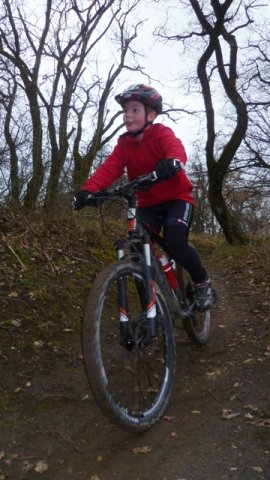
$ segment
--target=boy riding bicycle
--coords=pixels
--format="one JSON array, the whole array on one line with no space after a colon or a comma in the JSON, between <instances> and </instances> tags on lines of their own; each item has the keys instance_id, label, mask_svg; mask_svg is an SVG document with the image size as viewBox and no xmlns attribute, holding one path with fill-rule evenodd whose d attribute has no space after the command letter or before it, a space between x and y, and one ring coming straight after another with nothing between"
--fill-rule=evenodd
<instances>
[{"instance_id":1,"label":"boy riding bicycle","mask_svg":"<svg viewBox=\"0 0 270 480\"><path fill-rule=\"evenodd\" d=\"M162 97L153 87L140 84L131 86L121 94L117 95L115 99L123 109L123 119L127 131L119 137L116 147L103 163L74 196L73 209L78 210L86 206L89 193L99 191L108 187L121 176L126 168L130 180L136 179L140 175L156 171L158 182L144 191L138 191L137 196L139 214L145 225L158 233L163 228L163 235L170 255L190 274L195 286L197 308L201 311L207 310L213 304L213 292L208 274L197 253L188 243L188 239L194 208L194 199L192 195L192 185L186 174L184 169L187 159L185 150L181 142L171 129L159 123L153 123L157 116L162 113ZM179 164L182 167L179 172Z\"/></svg>"}]
</instances>

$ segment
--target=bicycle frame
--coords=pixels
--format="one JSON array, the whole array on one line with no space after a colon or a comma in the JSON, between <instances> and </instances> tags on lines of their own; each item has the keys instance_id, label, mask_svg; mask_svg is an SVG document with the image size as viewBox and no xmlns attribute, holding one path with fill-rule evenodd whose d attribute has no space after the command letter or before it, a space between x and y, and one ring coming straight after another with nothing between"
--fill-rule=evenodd
<instances>
[{"instance_id":1,"label":"bicycle frame","mask_svg":"<svg viewBox=\"0 0 270 480\"><path fill-rule=\"evenodd\" d=\"M142 186L153 184L158 180L155 172L151 172L125 184L113 188L104 192L100 192L89 194L89 206L92 199L105 199L113 197L122 197L126 199L128 203L128 211L127 215L129 239L118 239L116 243L117 257L119 261L130 258L141 266L145 280L145 301L144 303L150 338L157 336L157 311L155 291L155 277L158 278L162 286L162 292L168 304L170 311L175 314L183 320L191 316L196 308L194 301L188 308L184 308L181 296L177 298L167 281L165 276L158 266L159 262L155 255L155 252L150 239L150 234L142 226L138 220L137 215L137 205L136 190ZM130 336L128 331L129 317L125 281L120 279L118 282L118 290L119 312L121 343L129 348L130 346ZM168 255L163 240L158 234L154 234L154 243L158 243ZM125 253L125 246L127 243L130 246L128 254Z\"/></svg>"}]
</instances>

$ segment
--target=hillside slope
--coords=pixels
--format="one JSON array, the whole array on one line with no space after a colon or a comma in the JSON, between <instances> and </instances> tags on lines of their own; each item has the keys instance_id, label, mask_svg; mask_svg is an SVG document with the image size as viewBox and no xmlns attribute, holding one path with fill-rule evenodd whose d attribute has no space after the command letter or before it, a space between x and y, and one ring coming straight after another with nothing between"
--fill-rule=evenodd
<instances>
[{"instance_id":1,"label":"hillside slope","mask_svg":"<svg viewBox=\"0 0 270 480\"><path fill-rule=\"evenodd\" d=\"M1 367L0 388L0 479L33 480L37 478L54 480L270 480L270 368L269 276L270 254L267 245L245 247L241 250L217 244L214 240L193 239L209 268L219 299L213 310L213 323L209 345L200 349L192 346L182 330L175 330L177 346L177 371L173 394L165 418L152 430L140 436L122 431L109 423L95 403L86 380L81 353L80 327L87 295L94 277L113 257L113 251L97 226L95 217L89 222L88 213L50 220L38 218L26 219L5 210L1 212L1 274L0 363Z\"/></svg>"}]
</instances>

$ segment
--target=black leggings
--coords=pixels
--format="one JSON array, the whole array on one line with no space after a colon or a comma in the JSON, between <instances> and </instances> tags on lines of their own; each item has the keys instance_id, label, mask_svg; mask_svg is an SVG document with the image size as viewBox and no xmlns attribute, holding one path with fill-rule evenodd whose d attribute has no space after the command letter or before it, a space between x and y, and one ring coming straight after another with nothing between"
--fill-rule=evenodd
<instances>
[{"instance_id":1,"label":"black leggings","mask_svg":"<svg viewBox=\"0 0 270 480\"><path fill-rule=\"evenodd\" d=\"M207 277L207 273L196 251L188 242L189 231L192 220L193 212L193 206L182 200L175 200L156 205L140 208L138 212L140 218L148 229L159 233L163 227L163 235L168 251L172 258L188 271L194 283L199 283L205 281Z\"/></svg>"}]
</instances>

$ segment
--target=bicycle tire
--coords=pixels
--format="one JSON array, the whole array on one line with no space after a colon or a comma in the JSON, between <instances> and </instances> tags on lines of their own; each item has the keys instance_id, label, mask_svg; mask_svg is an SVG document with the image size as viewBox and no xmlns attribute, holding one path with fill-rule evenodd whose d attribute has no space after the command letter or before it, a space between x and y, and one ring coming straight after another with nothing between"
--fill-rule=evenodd
<instances>
[{"instance_id":1,"label":"bicycle tire","mask_svg":"<svg viewBox=\"0 0 270 480\"><path fill-rule=\"evenodd\" d=\"M183 326L186 332L192 343L198 346L204 346L208 341L210 332L211 322L211 314L210 309L203 312L201 312L195 308L191 310L189 314L183 317ZM190 306L194 304L195 298L195 292L194 285L189 275L182 267L178 267L178 275L183 304L186 312L188 312Z\"/></svg>"},{"instance_id":2,"label":"bicycle tire","mask_svg":"<svg viewBox=\"0 0 270 480\"><path fill-rule=\"evenodd\" d=\"M130 261L116 261L108 266L99 274L92 287L88 298L83 325L83 343L84 361L87 375L92 392L97 403L105 415L115 424L129 431L141 432L149 429L160 420L164 413L172 390L175 370L175 345L171 318L167 305L157 284L156 295L158 327L158 335L147 345L143 345L142 339L146 323L144 309L139 293L138 284L145 285L145 280L141 268ZM130 316L129 321L130 332L134 337L134 346L130 351L119 342L119 308L117 294L117 281L125 279L129 299Z\"/></svg>"}]
</instances>

